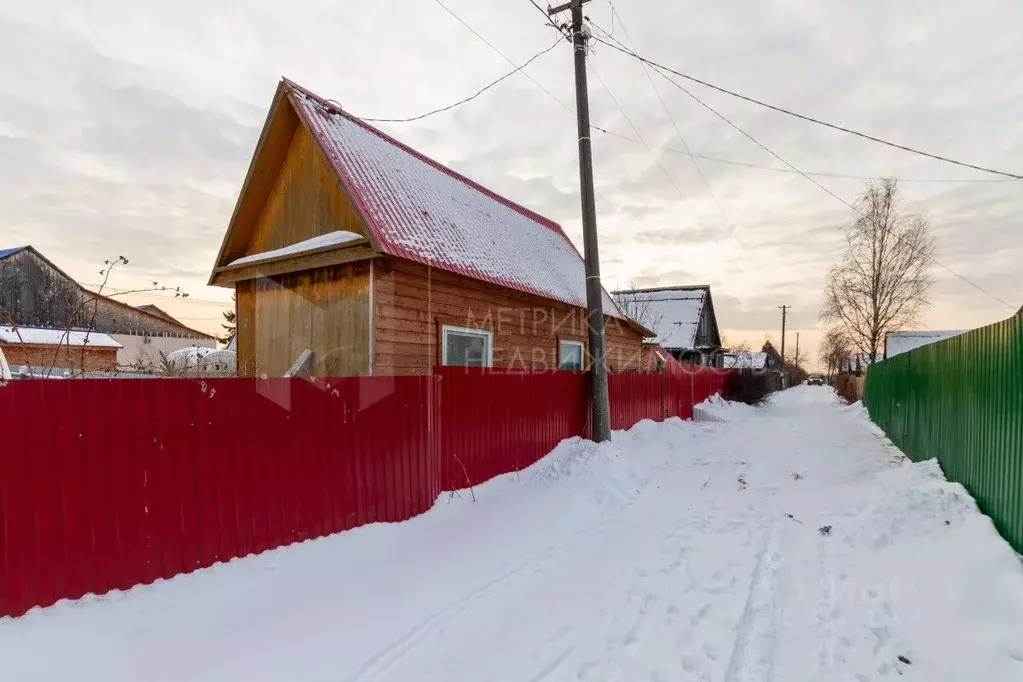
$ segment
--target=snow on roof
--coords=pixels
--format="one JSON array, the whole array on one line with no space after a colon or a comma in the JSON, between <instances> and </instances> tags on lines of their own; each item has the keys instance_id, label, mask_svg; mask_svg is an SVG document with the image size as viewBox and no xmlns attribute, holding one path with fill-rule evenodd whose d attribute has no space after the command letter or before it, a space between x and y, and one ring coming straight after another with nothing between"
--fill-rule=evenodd
<instances>
[{"instance_id":1,"label":"snow on roof","mask_svg":"<svg viewBox=\"0 0 1023 682\"><path fill-rule=\"evenodd\" d=\"M92 347L121 348L122 345L106 334L93 331L71 330L45 328L0 326L0 342L15 344L19 343L35 345L64 345L78 347L85 345Z\"/></svg>"},{"instance_id":2,"label":"snow on roof","mask_svg":"<svg viewBox=\"0 0 1023 682\"><path fill-rule=\"evenodd\" d=\"M583 258L559 225L502 197L417 152L287 80L293 106L324 150L382 252L484 281L582 307L586 306L586 282ZM604 313L624 317L605 291Z\"/></svg>"},{"instance_id":3,"label":"snow on roof","mask_svg":"<svg viewBox=\"0 0 1023 682\"><path fill-rule=\"evenodd\" d=\"M765 352L759 352L739 351L724 354L723 359L724 368L729 369L764 369L769 355Z\"/></svg>"},{"instance_id":4,"label":"snow on roof","mask_svg":"<svg viewBox=\"0 0 1023 682\"><path fill-rule=\"evenodd\" d=\"M0 249L0 259L5 258L21 251L26 247L22 246L18 247L4 249Z\"/></svg>"},{"instance_id":5,"label":"snow on roof","mask_svg":"<svg viewBox=\"0 0 1023 682\"><path fill-rule=\"evenodd\" d=\"M273 250L249 255L232 261L229 266L257 263L276 258L287 256L294 256L318 249L339 245L364 238L362 235L347 231L336 231L298 242L285 247Z\"/></svg>"},{"instance_id":6,"label":"snow on roof","mask_svg":"<svg viewBox=\"0 0 1023 682\"><path fill-rule=\"evenodd\" d=\"M706 287L678 287L644 291L640 290L615 292L616 299L628 310L633 309L638 310L642 319L637 320L657 334L651 341L669 349L693 349L708 291Z\"/></svg>"},{"instance_id":7,"label":"snow on roof","mask_svg":"<svg viewBox=\"0 0 1023 682\"><path fill-rule=\"evenodd\" d=\"M944 330L942 331L913 331L891 332L886 335L886 357L892 357L932 343L960 335L970 330Z\"/></svg>"}]
</instances>

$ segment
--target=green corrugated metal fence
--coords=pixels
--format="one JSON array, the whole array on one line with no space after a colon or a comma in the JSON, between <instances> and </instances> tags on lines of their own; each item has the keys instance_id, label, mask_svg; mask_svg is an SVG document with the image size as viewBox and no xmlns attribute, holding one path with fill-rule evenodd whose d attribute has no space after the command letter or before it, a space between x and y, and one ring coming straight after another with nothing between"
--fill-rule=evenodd
<instances>
[{"instance_id":1,"label":"green corrugated metal fence","mask_svg":"<svg viewBox=\"0 0 1023 682\"><path fill-rule=\"evenodd\" d=\"M962 483L1017 551L1023 552L1023 315L902 354L872 366L868 372L864 401L873 421L915 462L937 457L948 479Z\"/></svg>"}]
</instances>

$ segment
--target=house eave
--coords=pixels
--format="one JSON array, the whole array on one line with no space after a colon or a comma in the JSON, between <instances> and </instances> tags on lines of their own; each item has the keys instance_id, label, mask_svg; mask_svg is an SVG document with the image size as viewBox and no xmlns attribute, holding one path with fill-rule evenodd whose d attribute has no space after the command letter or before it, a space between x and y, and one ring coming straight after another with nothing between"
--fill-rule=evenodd
<instances>
[{"instance_id":1,"label":"house eave","mask_svg":"<svg viewBox=\"0 0 1023 682\"><path fill-rule=\"evenodd\" d=\"M252 263L230 264L216 268L210 285L230 287L240 281L283 275L295 272L367 260L383 256L371 247L368 238L339 245L333 245L319 248L297 254L290 254Z\"/></svg>"}]
</instances>

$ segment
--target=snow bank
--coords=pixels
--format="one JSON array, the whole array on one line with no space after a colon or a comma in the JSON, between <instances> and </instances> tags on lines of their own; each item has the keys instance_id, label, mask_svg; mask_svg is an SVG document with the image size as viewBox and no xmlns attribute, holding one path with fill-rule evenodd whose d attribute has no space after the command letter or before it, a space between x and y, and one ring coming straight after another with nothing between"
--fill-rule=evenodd
<instances>
[{"instance_id":1,"label":"snow bank","mask_svg":"<svg viewBox=\"0 0 1023 682\"><path fill-rule=\"evenodd\" d=\"M693 420L700 422L729 422L747 417L756 413L757 408L743 403L729 401L716 394L694 407Z\"/></svg>"}]
</instances>

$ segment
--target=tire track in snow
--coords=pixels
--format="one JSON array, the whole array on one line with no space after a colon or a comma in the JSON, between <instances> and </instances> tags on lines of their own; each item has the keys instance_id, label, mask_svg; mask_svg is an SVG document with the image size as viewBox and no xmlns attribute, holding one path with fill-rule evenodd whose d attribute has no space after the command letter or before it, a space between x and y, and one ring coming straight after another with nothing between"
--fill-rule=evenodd
<instances>
[{"instance_id":1,"label":"tire track in snow","mask_svg":"<svg viewBox=\"0 0 1023 682\"><path fill-rule=\"evenodd\" d=\"M780 550L781 540L777 521L772 521L762 545L757 555L755 567L751 576L750 587L745 605L736 626L737 634L723 682L764 682L771 678L774 662L774 655L778 639L780 620L778 608L783 560Z\"/></svg>"},{"instance_id":2,"label":"tire track in snow","mask_svg":"<svg viewBox=\"0 0 1023 682\"><path fill-rule=\"evenodd\" d=\"M581 537L600 530L619 519L642 498L637 497L626 503L612 514L604 517L599 523L585 527L568 535L543 549L470 592L462 595L447 606L433 613L369 658L355 674L347 678L345 682L371 682L378 679L409 654L414 651L420 642L448 619L464 610L469 603L480 598L493 589L506 583L535 564L549 559Z\"/></svg>"}]
</instances>

